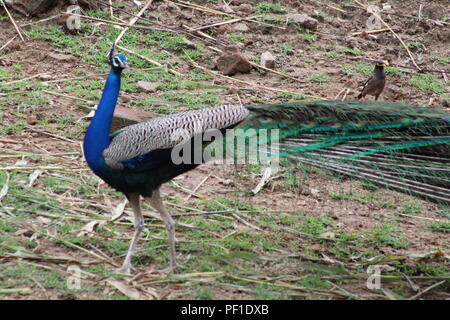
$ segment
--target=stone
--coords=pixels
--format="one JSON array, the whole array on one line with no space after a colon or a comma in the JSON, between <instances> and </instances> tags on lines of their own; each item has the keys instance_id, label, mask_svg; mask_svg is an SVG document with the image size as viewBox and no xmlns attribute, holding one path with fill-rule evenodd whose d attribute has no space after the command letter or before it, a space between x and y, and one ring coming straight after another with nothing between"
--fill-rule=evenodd
<instances>
[{"instance_id":1,"label":"stone","mask_svg":"<svg viewBox=\"0 0 450 320\"><path fill-rule=\"evenodd\" d=\"M191 49L195 49L196 47L195 43L184 37L183 36L182 41L187 47Z\"/></svg>"},{"instance_id":2,"label":"stone","mask_svg":"<svg viewBox=\"0 0 450 320\"><path fill-rule=\"evenodd\" d=\"M4 0L5 4L14 10L22 14L27 16L31 15L35 15L47 12L54 7L58 7L61 11L65 11L68 6L73 5L78 5L83 8L88 9L98 9L99 5L97 1L93 0Z\"/></svg>"},{"instance_id":3,"label":"stone","mask_svg":"<svg viewBox=\"0 0 450 320\"><path fill-rule=\"evenodd\" d=\"M48 9L49 8L57 4L58 0L4 0L4 1L8 6L21 13L25 15L29 15L38 13Z\"/></svg>"},{"instance_id":4,"label":"stone","mask_svg":"<svg viewBox=\"0 0 450 320\"><path fill-rule=\"evenodd\" d=\"M261 54L260 63L261 66L272 69L276 66L275 65L276 61L274 56L268 51L265 51L265 52Z\"/></svg>"},{"instance_id":5,"label":"stone","mask_svg":"<svg viewBox=\"0 0 450 320\"><path fill-rule=\"evenodd\" d=\"M111 132L113 132L127 126L138 123L148 121L161 115L147 111L136 109L127 108L120 106L116 106L113 117L111 128Z\"/></svg>"},{"instance_id":6,"label":"stone","mask_svg":"<svg viewBox=\"0 0 450 320\"><path fill-rule=\"evenodd\" d=\"M232 31L231 26L228 24L224 24L226 25L221 25L217 27L217 31L222 34L225 33L231 33Z\"/></svg>"},{"instance_id":7,"label":"stone","mask_svg":"<svg viewBox=\"0 0 450 320\"><path fill-rule=\"evenodd\" d=\"M254 11L252 6L244 3L244 4L239 5L236 9L238 12L245 14L250 14Z\"/></svg>"},{"instance_id":8,"label":"stone","mask_svg":"<svg viewBox=\"0 0 450 320\"><path fill-rule=\"evenodd\" d=\"M49 56L51 58L58 61L59 62L73 62L76 60L74 56L70 55L54 53L50 53Z\"/></svg>"},{"instance_id":9,"label":"stone","mask_svg":"<svg viewBox=\"0 0 450 320\"><path fill-rule=\"evenodd\" d=\"M159 12L167 11L168 9L168 5L164 3L163 3L159 5L156 10Z\"/></svg>"},{"instance_id":10,"label":"stone","mask_svg":"<svg viewBox=\"0 0 450 320\"><path fill-rule=\"evenodd\" d=\"M237 6L236 11L243 14L249 14L253 13L253 7L251 5L244 3L238 7Z\"/></svg>"},{"instance_id":11,"label":"stone","mask_svg":"<svg viewBox=\"0 0 450 320\"><path fill-rule=\"evenodd\" d=\"M310 188L310 189L309 191L311 196L316 197L318 196L320 192L319 190L314 188Z\"/></svg>"},{"instance_id":12,"label":"stone","mask_svg":"<svg viewBox=\"0 0 450 320\"><path fill-rule=\"evenodd\" d=\"M156 92L159 84L157 83L145 81L138 81L137 84L139 88L143 91L148 92Z\"/></svg>"},{"instance_id":13,"label":"stone","mask_svg":"<svg viewBox=\"0 0 450 320\"><path fill-rule=\"evenodd\" d=\"M237 23L233 25L232 29L236 32L248 32L249 30L249 26L248 28L247 24L243 23Z\"/></svg>"},{"instance_id":14,"label":"stone","mask_svg":"<svg viewBox=\"0 0 450 320\"><path fill-rule=\"evenodd\" d=\"M224 5L220 7L220 10L226 13L232 14L233 12L234 14L234 10L228 5Z\"/></svg>"},{"instance_id":15,"label":"stone","mask_svg":"<svg viewBox=\"0 0 450 320\"><path fill-rule=\"evenodd\" d=\"M215 61L215 67L225 75L233 75L239 72L244 73L248 73L252 68L252 66L246 57L241 54L237 46L231 45L225 47L221 55Z\"/></svg>"},{"instance_id":16,"label":"stone","mask_svg":"<svg viewBox=\"0 0 450 320\"><path fill-rule=\"evenodd\" d=\"M290 14L292 15L288 15L288 22L293 24L297 24L307 29L313 30L317 30L318 24L318 20L311 17L305 14Z\"/></svg>"},{"instance_id":17,"label":"stone","mask_svg":"<svg viewBox=\"0 0 450 320\"><path fill-rule=\"evenodd\" d=\"M38 79L42 81L48 81L52 79L52 76L49 74L43 74L39 75Z\"/></svg>"},{"instance_id":18,"label":"stone","mask_svg":"<svg viewBox=\"0 0 450 320\"><path fill-rule=\"evenodd\" d=\"M26 122L30 125L33 125L37 124L37 120L36 116L32 115L28 115L26 118Z\"/></svg>"}]
</instances>

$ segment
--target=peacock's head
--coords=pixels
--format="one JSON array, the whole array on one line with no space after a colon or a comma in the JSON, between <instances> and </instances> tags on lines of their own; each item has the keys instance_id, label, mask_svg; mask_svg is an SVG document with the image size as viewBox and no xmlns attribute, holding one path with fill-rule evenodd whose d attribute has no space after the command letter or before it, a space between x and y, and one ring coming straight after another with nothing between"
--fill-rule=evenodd
<instances>
[{"instance_id":1,"label":"peacock's head","mask_svg":"<svg viewBox=\"0 0 450 320\"><path fill-rule=\"evenodd\" d=\"M115 48L115 43L113 43L111 48L109 52L109 62L112 68L118 71L122 71L123 69L128 68L127 58L124 55L120 54L114 54Z\"/></svg>"},{"instance_id":2,"label":"peacock's head","mask_svg":"<svg viewBox=\"0 0 450 320\"><path fill-rule=\"evenodd\" d=\"M127 58L124 55L120 54L115 54L111 60L110 63L112 67L116 69L121 71L122 70L129 67L127 62Z\"/></svg>"}]
</instances>

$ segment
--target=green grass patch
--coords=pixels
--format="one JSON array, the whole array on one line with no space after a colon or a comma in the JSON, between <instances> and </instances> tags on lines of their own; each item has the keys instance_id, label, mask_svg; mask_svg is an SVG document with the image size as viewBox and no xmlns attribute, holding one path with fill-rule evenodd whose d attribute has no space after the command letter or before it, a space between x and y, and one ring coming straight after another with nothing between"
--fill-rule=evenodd
<instances>
[{"instance_id":1,"label":"green grass patch","mask_svg":"<svg viewBox=\"0 0 450 320\"><path fill-rule=\"evenodd\" d=\"M400 230L398 226L392 222L387 223L383 223L379 224L374 228L367 231L369 236L368 241L374 245L381 246L390 246L394 248L401 249L407 248L409 245L406 241L404 236L399 232Z\"/></svg>"},{"instance_id":2,"label":"green grass patch","mask_svg":"<svg viewBox=\"0 0 450 320\"><path fill-rule=\"evenodd\" d=\"M326 217L318 217L306 216L301 223L299 230L305 233L307 233L313 235L319 235L327 231L329 231L329 227L333 224L333 222L330 218Z\"/></svg>"},{"instance_id":3,"label":"green grass patch","mask_svg":"<svg viewBox=\"0 0 450 320\"><path fill-rule=\"evenodd\" d=\"M408 202L403 204L400 209L400 213L413 215L421 213L423 210L422 206L419 202L415 201L411 202Z\"/></svg>"},{"instance_id":4,"label":"green grass patch","mask_svg":"<svg viewBox=\"0 0 450 320\"><path fill-rule=\"evenodd\" d=\"M316 36L313 34L305 33L301 35L304 41L308 43L312 43L316 41Z\"/></svg>"},{"instance_id":5,"label":"green grass patch","mask_svg":"<svg viewBox=\"0 0 450 320\"><path fill-rule=\"evenodd\" d=\"M284 6L277 2L273 3L264 1L260 2L258 2L254 7L255 12L258 14L265 14L269 13L280 14L286 13L288 10L288 8Z\"/></svg>"},{"instance_id":6,"label":"green grass patch","mask_svg":"<svg viewBox=\"0 0 450 320\"><path fill-rule=\"evenodd\" d=\"M229 34L228 36L231 41L236 44L238 44L247 40L247 36L243 34Z\"/></svg>"},{"instance_id":7,"label":"green grass patch","mask_svg":"<svg viewBox=\"0 0 450 320\"><path fill-rule=\"evenodd\" d=\"M418 41L410 41L406 43L406 44L408 48L414 50L412 51L424 50L425 48L424 44L422 42Z\"/></svg>"},{"instance_id":8,"label":"green grass patch","mask_svg":"<svg viewBox=\"0 0 450 320\"><path fill-rule=\"evenodd\" d=\"M411 85L419 88L424 91L429 91L435 93L443 93L444 91L445 83L437 78L435 75L431 74L413 74L408 82Z\"/></svg>"},{"instance_id":9,"label":"green grass patch","mask_svg":"<svg viewBox=\"0 0 450 320\"><path fill-rule=\"evenodd\" d=\"M328 58L338 58L343 56L343 53L338 52L334 50L332 51L324 52L323 55Z\"/></svg>"},{"instance_id":10,"label":"green grass patch","mask_svg":"<svg viewBox=\"0 0 450 320\"><path fill-rule=\"evenodd\" d=\"M430 231L444 233L450 233L450 222L444 221L442 222L434 222L428 225L428 227L427 227Z\"/></svg>"},{"instance_id":11,"label":"green grass patch","mask_svg":"<svg viewBox=\"0 0 450 320\"><path fill-rule=\"evenodd\" d=\"M324 74L314 74L316 75L312 75L309 79L309 81L321 83L327 82L331 81L331 79L328 75Z\"/></svg>"},{"instance_id":12,"label":"green grass patch","mask_svg":"<svg viewBox=\"0 0 450 320\"><path fill-rule=\"evenodd\" d=\"M290 55L294 52L294 48L291 44L287 43L281 43L276 47L274 51L283 55Z\"/></svg>"}]
</instances>

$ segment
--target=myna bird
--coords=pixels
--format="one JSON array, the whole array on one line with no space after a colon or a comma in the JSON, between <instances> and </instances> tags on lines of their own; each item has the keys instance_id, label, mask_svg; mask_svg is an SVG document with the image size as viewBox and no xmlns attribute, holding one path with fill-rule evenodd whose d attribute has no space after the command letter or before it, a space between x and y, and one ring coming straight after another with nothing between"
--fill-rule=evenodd
<instances>
[{"instance_id":1,"label":"myna bird","mask_svg":"<svg viewBox=\"0 0 450 320\"><path fill-rule=\"evenodd\" d=\"M379 96L382 92L385 86L385 82L386 82L385 78L384 67L389 65L387 61L378 61L375 66L373 74L364 84L361 92L357 98L360 99L366 96L366 95L370 95L375 96L375 100L377 100Z\"/></svg>"}]
</instances>

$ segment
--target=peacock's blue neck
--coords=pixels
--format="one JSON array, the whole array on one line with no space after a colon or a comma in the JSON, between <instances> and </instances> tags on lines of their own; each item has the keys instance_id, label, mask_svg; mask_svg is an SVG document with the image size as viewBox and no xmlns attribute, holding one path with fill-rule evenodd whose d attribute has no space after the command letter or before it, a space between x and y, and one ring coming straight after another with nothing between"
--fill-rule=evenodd
<instances>
[{"instance_id":1,"label":"peacock's blue neck","mask_svg":"<svg viewBox=\"0 0 450 320\"><path fill-rule=\"evenodd\" d=\"M105 148L107 148L110 142L109 135L112 120L120 89L121 70L116 70L113 68L110 72L105 85L101 98L94 116L87 130L84 140L84 152L85 158L90 168L97 173L101 170L104 165L102 154Z\"/></svg>"}]
</instances>

